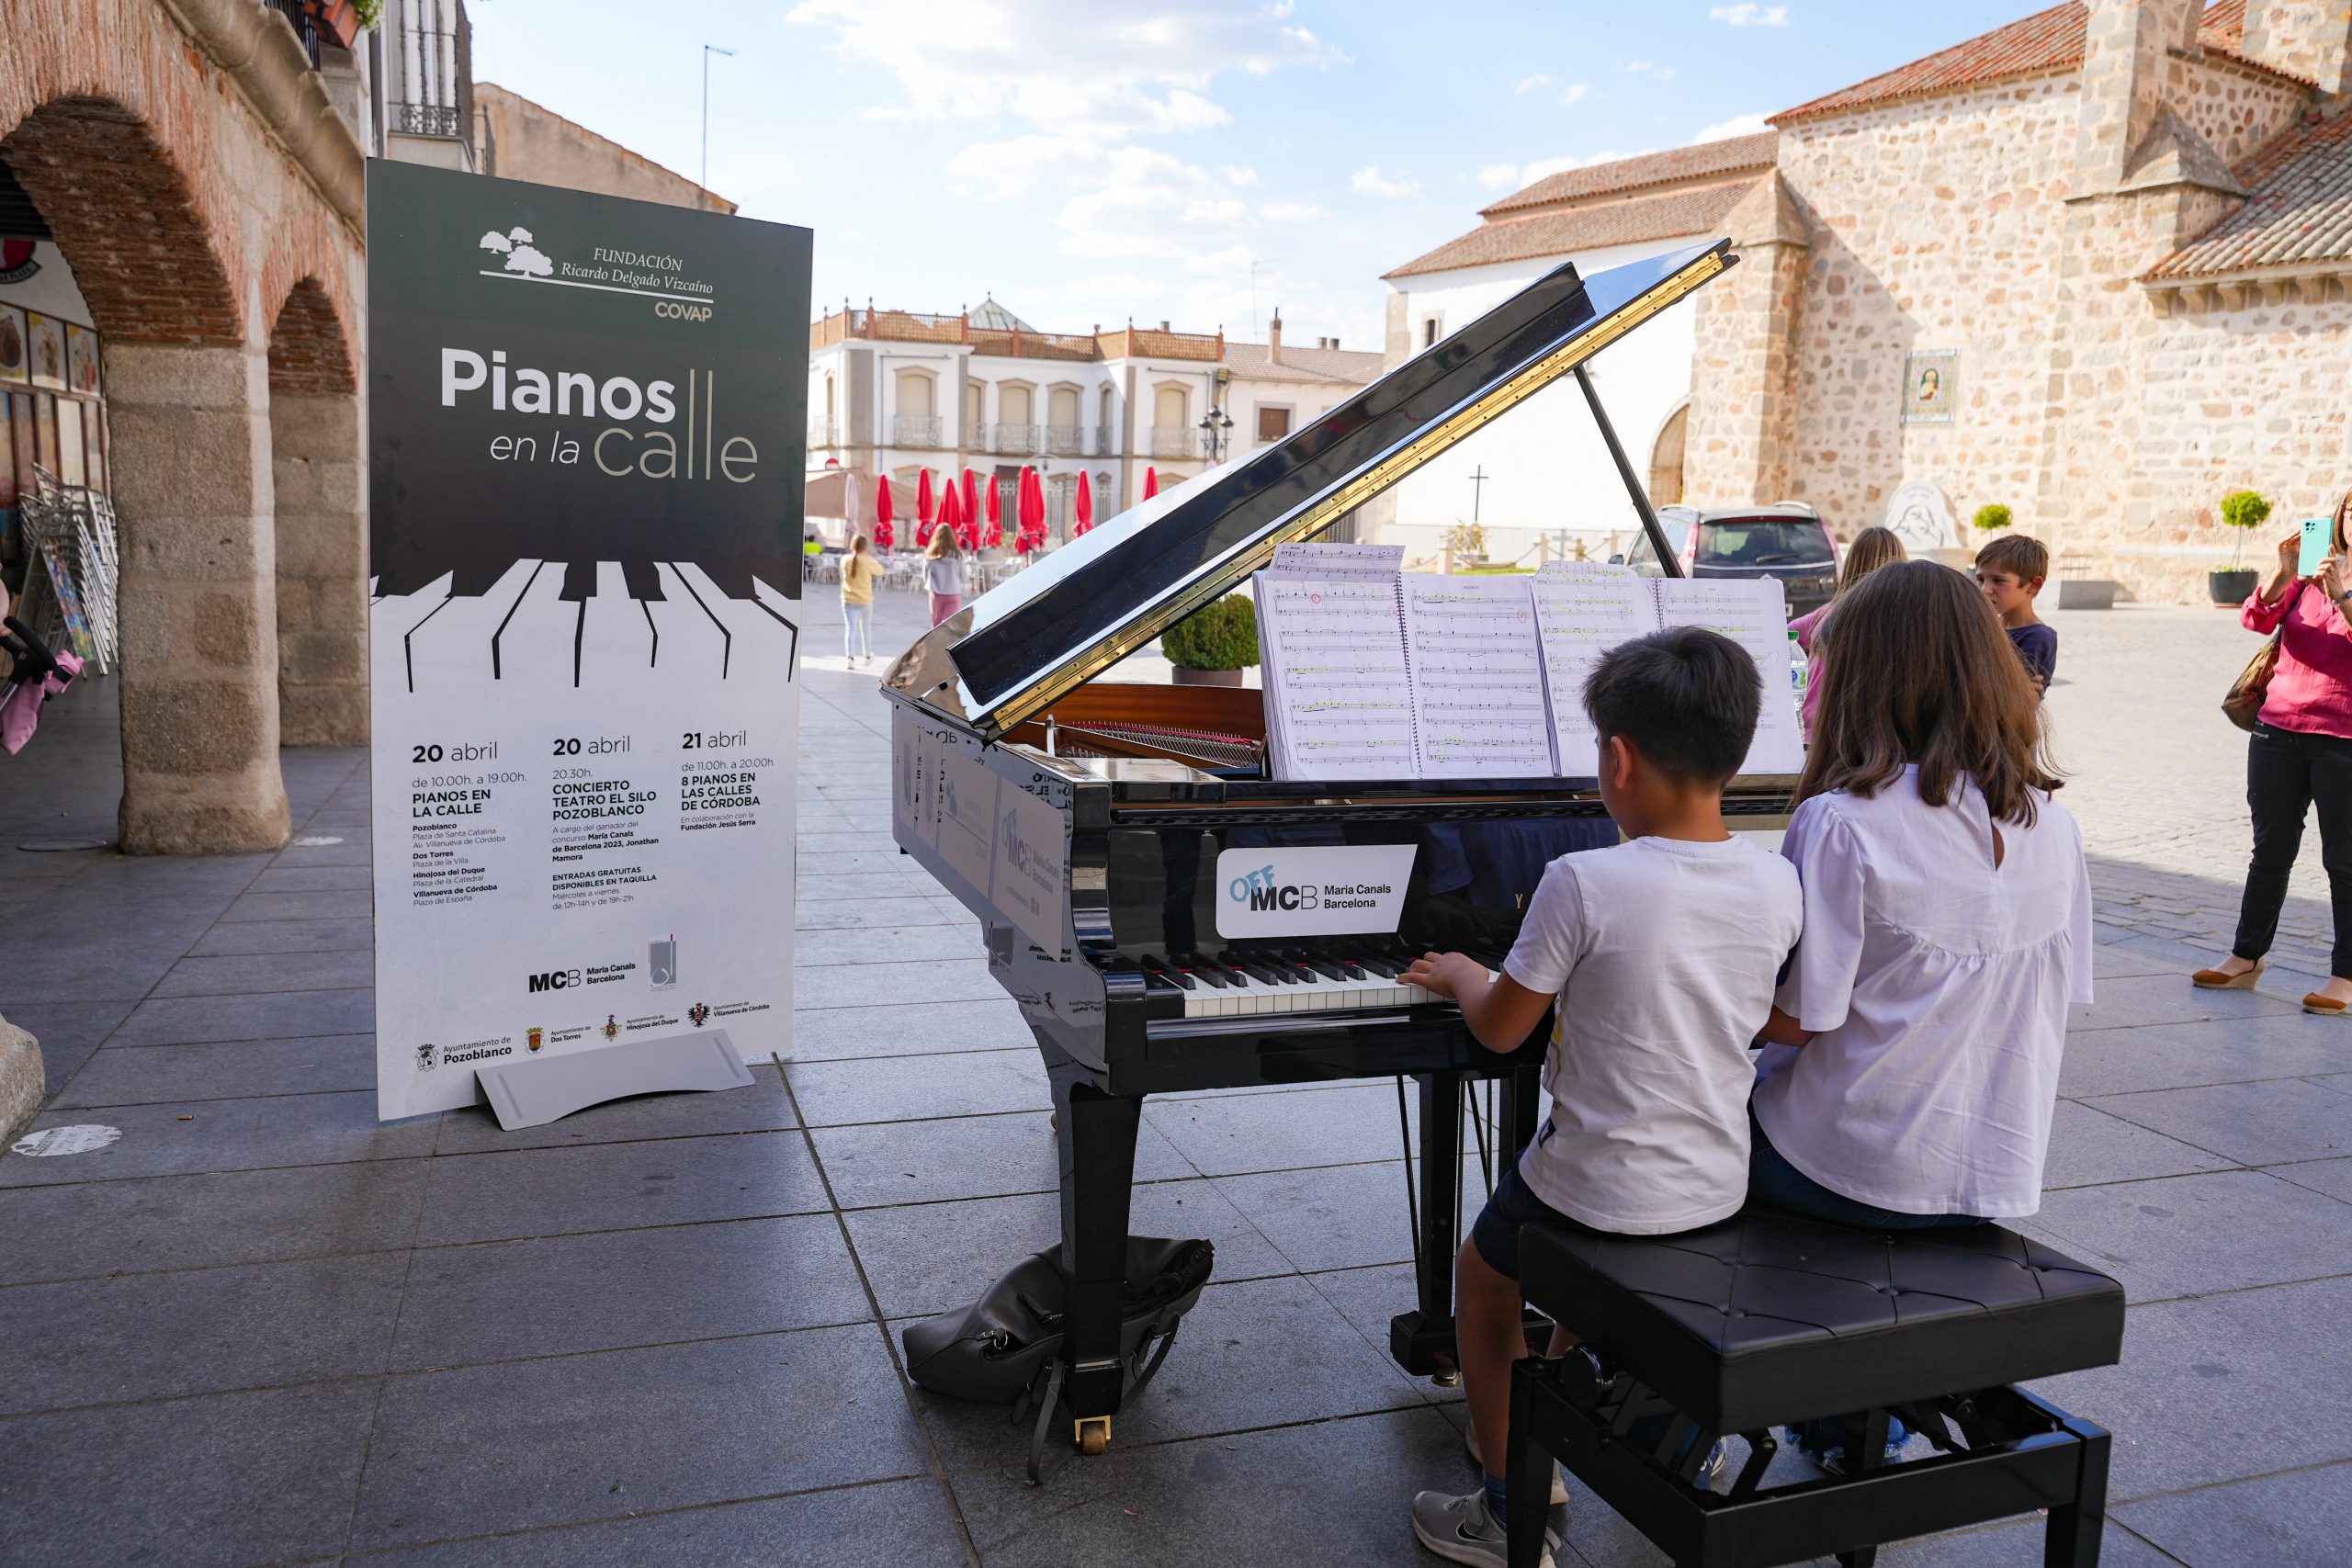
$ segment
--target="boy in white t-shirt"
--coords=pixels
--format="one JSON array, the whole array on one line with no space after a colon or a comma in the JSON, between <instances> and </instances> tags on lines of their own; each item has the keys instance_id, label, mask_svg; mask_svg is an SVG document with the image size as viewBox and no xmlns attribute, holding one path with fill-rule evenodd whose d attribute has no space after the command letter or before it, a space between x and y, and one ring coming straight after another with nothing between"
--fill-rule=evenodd
<instances>
[{"instance_id":1,"label":"boy in white t-shirt","mask_svg":"<svg viewBox=\"0 0 2352 1568\"><path fill-rule=\"evenodd\" d=\"M1682 626L1612 649L1588 679L1583 700L1601 739L1600 793L1628 842L1564 856L1548 865L1499 977L1463 953L1426 955L1407 979L1456 999L1474 1035L1498 1053L1517 1049L1557 1001L1544 1083L1553 1107L1532 1145L1498 1183L1457 1259L1457 1349L1486 1486L1463 1497L1424 1491L1412 1503L1413 1527L1425 1546L1455 1562L1503 1564L1510 1367L1524 1351L1519 1274L1519 1226L1532 1221L1622 1235L1677 1234L1728 1218L1747 1196L1752 1041L1770 1013L1778 972L1801 934L1803 892L1789 863L1725 829L1721 792L1744 760L1758 718L1762 677L1739 645L1712 631Z\"/></svg>"}]
</instances>

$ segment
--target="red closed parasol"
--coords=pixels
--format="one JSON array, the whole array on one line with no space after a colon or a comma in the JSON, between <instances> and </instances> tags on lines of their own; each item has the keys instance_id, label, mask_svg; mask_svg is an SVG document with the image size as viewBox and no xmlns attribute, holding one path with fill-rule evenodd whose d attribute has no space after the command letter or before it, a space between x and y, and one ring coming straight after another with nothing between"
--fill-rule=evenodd
<instances>
[{"instance_id":1,"label":"red closed parasol","mask_svg":"<svg viewBox=\"0 0 2352 1568\"><path fill-rule=\"evenodd\" d=\"M977 524L980 518L976 476L969 468L962 469L961 481L961 514L967 524Z\"/></svg>"},{"instance_id":2,"label":"red closed parasol","mask_svg":"<svg viewBox=\"0 0 2352 1568\"><path fill-rule=\"evenodd\" d=\"M1142 498L1148 500L1157 496L1159 490L1159 483L1155 467L1148 467L1142 491Z\"/></svg>"},{"instance_id":3,"label":"red closed parasol","mask_svg":"<svg viewBox=\"0 0 2352 1568\"><path fill-rule=\"evenodd\" d=\"M1075 524L1072 529L1073 535L1082 535L1091 529L1093 513L1090 479L1082 469L1078 478L1074 505Z\"/></svg>"},{"instance_id":4,"label":"red closed parasol","mask_svg":"<svg viewBox=\"0 0 2352 1568\"><path fill-rule=\"evenodd\" d=\"M920 470L916 504L917 527L914 540L918 547L927 547L936 516L936 508L931 475L928 468Z\"/></svg>"},{"instance_id":5,"label":"red closed parasol","mask_svg":"<svg viewBox=\"0 0 2352 1568\"><path fill-rule=\"evenodd\" d=\"M876 524L874 533L874 541L878 549L888 550L894 542L892 525L894 513L892 494L888 477L885 475L879 478L876 491Z\"/></svg>"}]
</instances>

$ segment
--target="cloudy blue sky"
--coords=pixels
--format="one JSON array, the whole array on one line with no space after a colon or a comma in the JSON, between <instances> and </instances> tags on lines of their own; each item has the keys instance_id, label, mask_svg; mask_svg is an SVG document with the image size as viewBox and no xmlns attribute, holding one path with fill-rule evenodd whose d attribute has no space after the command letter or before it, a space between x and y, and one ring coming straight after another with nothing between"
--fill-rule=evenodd
<instances>
[{"instance_id":1,"label":"cloudy blue sky","mask_svg":"<svg viewBox=\"0 0 2352 1568\"><path fill-rule=\"evenodd\" d=\"M700 169L703 43L736 50L710 62L708 184L755 216L815 229L817 299L951 312L990 291L1042 328L1080 331L1135 320L1249 336L1279 304L1292 341L1337 333L1347 346L1378 347L1383 271L1476 224L1476 208L1553 169L1758 128L1761 117L2027 14L2030 3L1662 0L1554 5L1210 0L470 0L476 72L691 175Z\"/></svg>"}]
</instances>

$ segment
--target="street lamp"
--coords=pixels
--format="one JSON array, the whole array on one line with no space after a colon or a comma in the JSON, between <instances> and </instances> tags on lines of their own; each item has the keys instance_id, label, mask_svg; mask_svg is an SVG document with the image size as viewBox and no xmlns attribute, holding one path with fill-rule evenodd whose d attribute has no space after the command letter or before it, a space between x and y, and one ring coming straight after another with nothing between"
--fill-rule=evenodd
<instances>
[{"instance_id":1,"label":"street lamp","mask_svg":"<svg viewBox=\"0 0 2352 1568\"><path fill-rule=\"evenodd\" d=\"M1219 408L1212 406L1198 425L1204 435L1204 440L1212 467L1220 462L1236 423Z\"/></svg>"}]
</instances>

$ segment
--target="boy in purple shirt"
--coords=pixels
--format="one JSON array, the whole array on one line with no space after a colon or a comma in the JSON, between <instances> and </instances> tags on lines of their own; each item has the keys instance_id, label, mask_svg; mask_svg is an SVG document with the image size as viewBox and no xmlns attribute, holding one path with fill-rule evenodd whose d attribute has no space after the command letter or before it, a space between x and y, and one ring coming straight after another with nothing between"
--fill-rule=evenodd
<instances>
[{"instance_id":1,"label":"boy in purple shirt","mask_svg":"<svg viewBox=\"0 0 2352 1568\"><path fill-rule=\"evenodd\" d=\"M2037 618L2034 601L2049 575L2049 555L2046 546L2028 536L2003 535L1985 546L1975 557L1975 578L2039 692L2045 694L2054 673L2058 639L2054 628Z\"/></svg>"}]
</instances>

